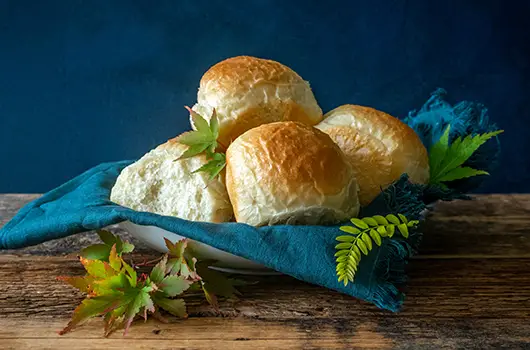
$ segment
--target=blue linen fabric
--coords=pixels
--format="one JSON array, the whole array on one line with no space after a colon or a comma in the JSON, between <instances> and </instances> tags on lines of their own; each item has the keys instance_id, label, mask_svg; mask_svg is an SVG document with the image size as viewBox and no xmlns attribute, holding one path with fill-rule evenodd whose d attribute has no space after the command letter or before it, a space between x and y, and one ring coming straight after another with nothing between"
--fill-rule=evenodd
<instances>
[{"instance_id":1,"label":"blue linen fabric","mask_svg":"<svg viewBox=\"0 0 530 350\"><path fill-rule=\"evenodd\" d=\"M121 170L132 162L130 161L100 164L25 206L0 232L0 249L13 249L32 245L85 231L98 229L127 220L140 225L153 225L262 264L268 267L306 282L319 285L371 302L383 309L398 311L404 299L402 289L406 281L405 266L417 243L406 242L398 239L385 239L380 247L375 246L373 251L362 259L354 282L345 286L337 281L334 258L336 238L340 233L338 226L296 226L286 225L255 227L239 223L227 223L217 224L191 221L144 212L138 212L115 204L109 200L111 189ZM380 213L386 209L372 209L373 213ZM383 197L373 203L385 202Z\"/></svg>"}]
</instances>

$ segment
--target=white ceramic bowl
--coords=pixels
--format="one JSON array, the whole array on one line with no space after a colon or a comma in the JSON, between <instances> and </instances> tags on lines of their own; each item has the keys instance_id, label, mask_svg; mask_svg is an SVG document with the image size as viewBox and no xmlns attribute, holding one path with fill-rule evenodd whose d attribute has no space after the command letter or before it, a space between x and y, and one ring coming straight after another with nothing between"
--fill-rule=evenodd
<instances>
[{"instance_id":1,"label":"white ceramic bowl","mask_svg":"<svg viewBox=\"0 0 530 350\"><path fill-rule=\"evenodd\" d=\"M218 262L212 268L230 273L251 274L276 274L278 273L252 261L234 255L197 241L190 240L188 245L193 251L198 258L214 260ZM164 237L173 242L181 240L185 237L179 235L155 226L143 226L126 221L119 224L119 226L150 247L160 252L167 252Z\"/></svg>"}]
</instances>

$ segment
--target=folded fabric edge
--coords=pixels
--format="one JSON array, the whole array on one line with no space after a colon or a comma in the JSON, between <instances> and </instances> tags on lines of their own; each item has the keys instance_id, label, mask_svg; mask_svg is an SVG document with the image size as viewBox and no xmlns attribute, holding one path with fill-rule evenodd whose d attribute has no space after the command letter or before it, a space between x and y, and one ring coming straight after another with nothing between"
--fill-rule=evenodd
<instances>
[{"instance_id":1,"label":"folded fabric edge","mask_svg":"<svg viewBox=\"0 0 530 350\"><path fill-rule=\"evenodd\" d=\"M393 312L399 312L401 309L406 296L403 290L407 287L409 279L406 269L410 259L413 255L417 254L417 249L423 235L419 232L414 235L415 243L410 244L402 240L390 240L388 244L388 248L384 251L383 256L378 256L374 268L374 275L379 277L379 281L371 295L371 301L380 308L389 310Z\"/></svg>"}]
</instances>

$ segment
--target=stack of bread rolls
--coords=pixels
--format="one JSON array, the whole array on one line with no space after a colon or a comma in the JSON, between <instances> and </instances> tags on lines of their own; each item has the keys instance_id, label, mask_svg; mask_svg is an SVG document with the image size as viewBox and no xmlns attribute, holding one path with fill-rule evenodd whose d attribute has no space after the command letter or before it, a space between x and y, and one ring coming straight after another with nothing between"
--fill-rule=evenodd
<instances>
[{"instance_id":1,"label":"stack of bread rolls","mask_svg":"<svg viewBox=\"0 0 530 350\"><path fill-rule=\"evenodd\" d=\"M228 58L211 67L202 77L194 110L208 121L214 110L219 122L219 148L226 153L226 169L211 181L206 173L193 172L208 162L204 154L177 160L188 147L172 139L154 149L122 171L111 191L111 201L138 211L144 211L196 221L219 222L235 221L256 226L280 224L322 225L339 223L357 215L361 206L367 205L384 189L406 172L414 183L427 183L429 175L427 151L414 131L396 118L372 108L354 105L343 105L323 115L308 83L290 68L274 61L245 56Z\"/></svg>"}]
</instances>

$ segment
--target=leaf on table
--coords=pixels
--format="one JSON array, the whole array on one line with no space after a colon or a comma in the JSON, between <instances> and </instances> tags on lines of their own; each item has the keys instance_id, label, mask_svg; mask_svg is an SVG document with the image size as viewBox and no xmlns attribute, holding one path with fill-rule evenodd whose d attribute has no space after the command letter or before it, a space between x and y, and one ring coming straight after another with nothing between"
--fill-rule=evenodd
<instances>
[{"instance_id":1,"label":"leaf on table","mask_svg":"<svg viewBox=\"0 0 530 350\"><path fill-rule=\"evenodd\" d=\"M103 243L89 246L80 251L80 255L85 258L91 260L95 260L108 261L112 246L116 246L116 253L119 257L124 253L131 253L134 249L134 245L128 242L122 240L119 236L115 235L108 231L104 230L98 230L97 233L99 237Z\"/></svg>"},{"instance_id":2,"label":"leaf on table","mask_svg":"<svg viewBox=\"0 0 530 350\"><path fill-rule=\"evenodd\" d=\"M120 271L122 267L122 261L121 257L119 257L116 251L116 245L113 245L110 252L109 257L109 265L116 271Z\"/></svg>"},{"instance_id":3,"label":"leaf on table","mask_svg":"<svg viewBox=\"0 0 530 350\"><path fill-rule=\"evenodd\" d=\"M64 329L59 332L60 335L62 335L73 329L76 326L92 317L98 316L111 311L121 306L121 302L119 296L98 296L90 298L83 300L81 304L75 309L72 318L68 324Z\"/></svg>"},{"instance_id":4,"label":"leaf on table","mask_svg":"<svg viewBox=\"0 0 530 350\"><path fill-rule=\"evenodd\" d=\"M128 333L129 328L136 315L138 315L142 308L151 308L152 312L154 312L154 306L149 293L143 289L136 289L127 296L128 299L132 299L132 301L128 303L124 316L125 316L124 325L124 336Z\"/></svg>"},{"instance_id":5,"label":"leaf on table","mask_svg":"<svg viewBox=\"0 0 530 350\"><path fill-rule=\"evenodd\" d=\"M168 249L168 254L172 257L176 258L180 258L184 256L185 249L187 248L188 241L187 239L183 239L174 243L164 237L165 244Z\"/></svg>"},{"instance_id":6,"label":"leaf on table","mask_svg":"<svg viewBox=\"0 0 530 350\"><path fill-rule=\"evenodd\" d=\"M226 298L235 298L236 296L241 294L234 286L231 280L229 279L223 274L217 271L213 270L208 267L209 264L204 262L198 262L197 265L197 272L201 279L203 284L208 291L208 293L217 295L222 296Z\"/></svg>"},{"instance_id":7,"label":"leaf on table","mask_svg":"<svg viewBox=\"0 0 530 350\"><path fill-rule=\"evenodd\" d=\"M153 296L153 302L161 308L173 315L182 318L188 317L186 310L186 305L184 299L170 299L159 295L158 293Z\"/></svg>"},{"instance_id":8,"label":"leaf on table","mask_svg":"<svg viewBox=\"0 0 530 350\"><path fill-rule=\"evenodd\" d=\"M128 264L124 261L122 261L122 266L126 273L126 275L132 287L136 287L137 285L137 274L135 270Z\"/></svg>"},{"instance_id":9,"label":"leaf on table","mask_svg":"<svg viewBox=\"0 0 530 350\"><path fill-rule=\"evenodd\" d=\"M202 285L203 292L209 304L217 311L219 311L219 306L217 298L215 294L210 290L211 285L203 284Z\"/></svg>"},{"instance_id":10,"label":"leaf on table","mask_svg":"<svg viewBox=\"0 0 530 350\"><path fill-rule=\"evenodd\" d=\"M126 305L122 305L122 306L115 309L105 314L104 319L105 324L104 331L104 336L107 337L113 332L123 326L124 318L123 314L124 314L126 309Z\"/></svg>"},{"instance_id":11,"label":"leaf on table","mask_svg":"<svg viewBox=\"0 0 530 350\"><path fill-rule=\"evenodd\" d=\"M93 279L87 276L85 277L75 276L69 277L71 276L60 276L56 278L58 279L57 280L67 283L80 291L88 294L92 292L91 284L93 283Z\"/></svg>"},{"instance_id":12,"label":"leaf on table","mask_svg":"<svg viewBox=\"0 0 530 350\"><path fill-rule=\"evenodd\" d=\"M120 253L124 254L123 253L127 254L133 252L133 251L135 247L134 245L128 242L123 242L122 248L122 252Z\"/></svg>"},{"instance_id":13,"label":"leaf on table","mask_svg":"<svg viewBox=\"0 0 530 350\"><path fill-rule=\"evenodd\" d=\"M193 282L188 280L184 276L169 275L164 278L158 285L158 287L161 291L165 293L166 296L170 297L174 297L182 293L188 289Z\"/></svg>"},{"instance_id":14,"label":"leaf on table","mask_svg":"<svg viewBox=\"0 0 530 350\"><path fill-rule=\"evenodd\" d=\"M89 260L81 257L80 260L88 274L96 278L106 278L109 274L113 275L114 271L107 263L99 260Z\"/></svg>"},{"instance_id":15,"label":"leaf on table","mask_svg":"<svg viewBox=\"0 0 530 350\"><path fill-rule=\"evenodd\" d=\"M98 295L116 294L117 293L128 289L132 287L129 280L125 274L122 272L116 275L108 277L104 279L94 281L92 286L95 293Z\"/></svg>"},{"instance_id":16,"label":"leaf on table","mask_svg":"<svg viewBox=\"0 0 530 350\"><path fill-rule=\"evenodd\" d=\"M100 260L104 261L108 259L110 252L111 247L109 245L103 244L96 244L87 247L81 250L80 255L85 258L87 259L94 260Z\"/></svg>"},{"instance_id":17,"label":"leaf on table","mask_svg":"<svg viewBox=\"0 0 530 350\"><path fill-rule=\"evenodd\" d=\"M150 280L157 284L162 281L164 277L166 274L166 267L168 258L167 254L165 254L162 259L153 268L150 274Z\"/></svg>"},{"instance_id":18,"label":"leaf on table","mask_svg":"<svg viewBox=\"0 0 530 350\"><path fill-rule=\"evenodd\" d=\"M104 230L98 230L97 233L101 241L105 242L103 243L110 247L116 243L116 236L114 236L111 232Z\"/></svg>"}]
</instances>

